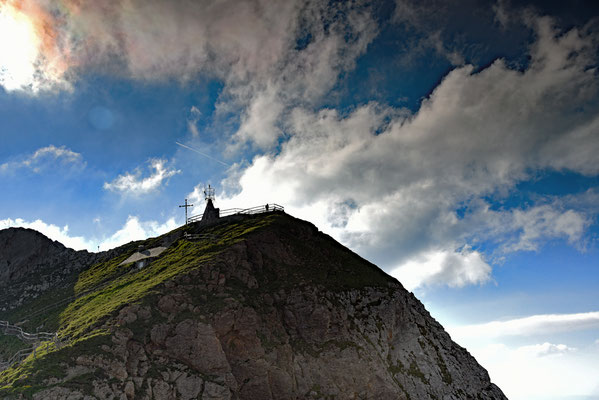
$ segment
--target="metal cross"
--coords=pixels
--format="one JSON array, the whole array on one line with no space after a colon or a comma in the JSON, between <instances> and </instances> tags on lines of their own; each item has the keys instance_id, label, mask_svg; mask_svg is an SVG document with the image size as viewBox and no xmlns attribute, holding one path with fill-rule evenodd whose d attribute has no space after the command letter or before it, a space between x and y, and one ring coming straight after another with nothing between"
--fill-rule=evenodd
<instances>
[{"instance_id":1,"label":"metal cross","mask_svg":"<svg viewBox=\"0 0 599 400\"><path fill-rule=\"evenodd\" d=\"M179 205L180 208L185 208L185 224L189 223L188 222L188 208L193 206L193 204L189 204L187 203L187 199L185 199L185 204L183 205Z\"/></svg>"}]
</instances>

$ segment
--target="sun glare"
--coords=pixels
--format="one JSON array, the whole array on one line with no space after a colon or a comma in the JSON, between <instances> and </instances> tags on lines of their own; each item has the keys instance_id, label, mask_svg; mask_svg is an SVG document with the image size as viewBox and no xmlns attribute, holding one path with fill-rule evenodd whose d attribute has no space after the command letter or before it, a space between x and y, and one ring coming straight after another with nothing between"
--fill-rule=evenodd
<instances>
[{"instance_id":1,"label":"sun glare","mask_svg":"<svg viewBox=\"0 0 599 400\"><path fill-rule=\"evenodd\" d=\"M36 31L33 21L26 15L15 7L12 1L0 4L0 83L5 89L9 91L35 85L36 67L36 62L38 58L40 45L40 40L36 33Z\"/></svg>"}]
</instances>

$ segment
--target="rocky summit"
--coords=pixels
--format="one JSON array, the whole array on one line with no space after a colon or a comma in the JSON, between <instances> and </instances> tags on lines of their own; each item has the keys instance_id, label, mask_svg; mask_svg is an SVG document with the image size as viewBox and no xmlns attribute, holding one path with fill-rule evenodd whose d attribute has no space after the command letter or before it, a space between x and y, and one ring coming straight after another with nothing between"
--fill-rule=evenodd
<instances>
[{"instance_id":1,"label":"rocky summit","mask_svg":"<svg viewBox=\"0 0 599 400\"><path fill-rule=\"evenodd\" d=\"M102 255L69 249L60 243L49 239L37 231L21 228L0 229L0 311L5 311L25 304L49 289L54 289L58 286L64 286L72 278L76 279L76 274L103 256Z\"/></svg>"},{"instance_id":2,"label":"rocky summit","mask_svg":"<svg viewBox=\"0 0 599 400\"><path fill-rule=\"evenodd\" d=\"M320 399L506 399L500 389L491 382L485 369L463 348L453 342L443 328L399 282L321 232L315 226L281 212L227 217L210 224L189 224L160 237L128 244L111 252L95 256L71 251L36 234L33 247L20 242L31 239L32 232L0 232L0 245L14 250L0 253L0 273L6 287L12 280L27 288L26 268L35 264L49 276L64 277L63 284L40 285L33 295L18 301L5 298L0 318L33 333L41 328L57 333L58 340L38 343L36 353L0 372L0 399ZM147 259L143 264L125 263L131 256L159 246L167 248L156 257ZM19 350L15 339L0 334L0 358L9 359L11 350ZM65 273L52 275L52 267Z\"/></svg>"}]
</instances>

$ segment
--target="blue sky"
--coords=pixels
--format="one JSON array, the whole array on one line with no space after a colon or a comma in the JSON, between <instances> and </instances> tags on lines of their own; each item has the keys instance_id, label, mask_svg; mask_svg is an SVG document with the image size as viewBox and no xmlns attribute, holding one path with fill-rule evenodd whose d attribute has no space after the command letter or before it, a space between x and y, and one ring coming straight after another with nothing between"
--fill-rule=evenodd
<instances>
[{"instance_id":1,"label":"blue sky","mask_svg":"<svg viewBox=\"0 0 599 400\"><path fill-rule=\"evenodd\" d=\"M552 2L405 0L373 2L295 1L105 1L0 1L0 213L0 228L19 225L34 228L71 247L96 251L168 231L185 222L179 205L188 197L196 214L203 210L202 188L209 183L216 187L218 207L248 207L271 202L282 204L290 214L306 219L397 278L423 301L434 317L489 370L492 379L513 399L599 399L599 223L599 51L599 7L594 1Z\"/></svg>"}]
</instances>

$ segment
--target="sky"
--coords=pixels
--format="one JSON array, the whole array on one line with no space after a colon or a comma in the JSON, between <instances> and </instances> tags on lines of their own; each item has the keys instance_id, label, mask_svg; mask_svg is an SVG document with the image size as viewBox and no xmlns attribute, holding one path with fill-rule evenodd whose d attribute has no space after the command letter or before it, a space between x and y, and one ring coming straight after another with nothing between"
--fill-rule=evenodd
<instances>
[{"instance_id":1,"label":"sky","mask_svg":"<svg viewBox=\"0 0 599 400\"><path fill-rule=\"evenodd\" d=\"M398 0L394 1L140 0L0 0L0 229L18 226L33 228L72 248L102 251L127 242L164 233L185 223L183 200L193 204L190 214L200 214L204 208L203 188L210 183L216 190L216 205L222 209L278 203L291 215L307 220L401 281L448 330L452 338L471 352L510 399L599 399L599 3L592 1L498 1Z\"/></svg>"}]
</instances>

